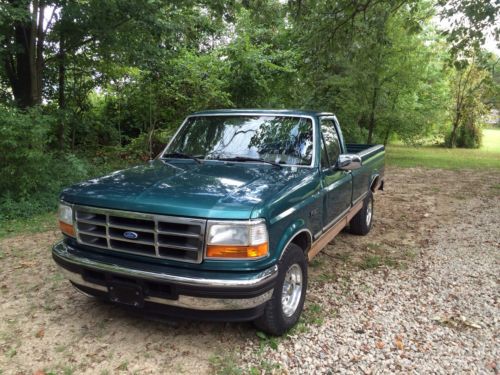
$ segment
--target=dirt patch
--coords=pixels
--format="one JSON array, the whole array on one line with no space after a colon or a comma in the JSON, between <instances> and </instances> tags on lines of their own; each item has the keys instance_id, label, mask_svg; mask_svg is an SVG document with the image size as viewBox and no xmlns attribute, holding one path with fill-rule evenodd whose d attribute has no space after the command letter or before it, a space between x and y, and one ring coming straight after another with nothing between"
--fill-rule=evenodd
<instances>
[{"instance_id":1,"label":"dirt patch","mask_svg":"<svg viewBox=\"0 0 500 375\"><path fill-rule=\"evenodd\" d=\"M341 359L331 366L318 360L313 367L302 367L290 359L304 351L293 343L308 345L308 336L320 336L355 312L360 299L366 302L367 311L375 309L378 301L390 300L390 293L384 289L384 283L394 285L393 294L405 280L438 272L436 265L447 267L439 272L447 274L460 267L442 247L447 232L453 233L452 243L462 252L474 245L499 249L498 239L491 236L491 222L499 226L500 177L489 172L410 169L388 169L386 191L376 196L374 228L367 237L358 237L343 232L311 263L311 287L302 321L289 336L281 339L258 338L251 324L233 324L180 321L155 321L132 315L119 307L91 300L75 291L57 270L50 256L50 247L60 236L54 231L0 240L0 374L31 374L38 370L56 374L87 373L91 374L140 373L207 373L219 370L234 371L241 366L247 371L289 372L339 370L348 368L360 372L359 367L347 367ZM439 313L431 327L456 331L472 329L468 324L479 324L483 329L498 333L498 322L477 322L449 306L451 292L438 301L433 311ZM472 352L470 361L479 360L477 367L458 367L458 369L488 369L487 359L495 360L494 353L476 356ZM339 357L339 352L351 350L345 342L345 348L337 341L335 347L323 349L325 358ZM406 345L408 337L394 335L390 343L380 341L379 348ZM478 276L477 289L499 278L489 267L487 276ZM435 352L436 361L452 362L453 353L442 354ZM370 321L367 317L359 327L360 332L369 330ZM498 256L491 260L491 252L486 252L485 260L498 265ZM417 319L410 310L402 321ZM359 338L356 347L363 347L363 337L354 335ZM428 296L442 295L437 287ZM439 256L446 254L445 262ZM491 302L498 308L497 300Z\"/></svg>"}]
</instances>

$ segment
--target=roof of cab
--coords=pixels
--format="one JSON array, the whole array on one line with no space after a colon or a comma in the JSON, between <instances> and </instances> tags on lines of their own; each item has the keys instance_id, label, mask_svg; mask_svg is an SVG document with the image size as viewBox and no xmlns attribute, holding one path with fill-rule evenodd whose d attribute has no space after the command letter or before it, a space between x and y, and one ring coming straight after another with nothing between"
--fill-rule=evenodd
<instances>
[{"instance_id":1,"label":"roof of cab","mask_svg":"<svg viewBox=\"0 0 500 375\"><path fill-rule=\"evenodd\" d=\"M236 115L247 114L260 114L264 115L271 114L275 115L277 114L287 116L285 115L304 116L333 116L334 114L330 112L324 112L307 110L287 109L275 109L277 110L269 109L216 109L212 110L208 110L196 112L191 115L197 116L200 115L228 115L232 114Z\"/></svg>"}]
</instances>

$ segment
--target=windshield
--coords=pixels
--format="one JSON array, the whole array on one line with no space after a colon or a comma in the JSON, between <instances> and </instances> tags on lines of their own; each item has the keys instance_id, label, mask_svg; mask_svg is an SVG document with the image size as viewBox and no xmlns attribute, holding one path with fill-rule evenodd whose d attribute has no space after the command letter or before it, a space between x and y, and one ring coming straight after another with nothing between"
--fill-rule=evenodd
<instances>
[{"instance_id":1,"label":"windshield","mask_svg":"<svg viewBox=\"0 0 500 375\"><path fill-rule=\"evenodd\" d=\"M231 115L233 116L196 116L190 117L172 141L165 153L180 153L193 156L207 160L238 158L245 158L260 159L270 162L289 165L311 165L313 152L313 128L311 119L300 117Z\"/></svg>"}]
</instances>

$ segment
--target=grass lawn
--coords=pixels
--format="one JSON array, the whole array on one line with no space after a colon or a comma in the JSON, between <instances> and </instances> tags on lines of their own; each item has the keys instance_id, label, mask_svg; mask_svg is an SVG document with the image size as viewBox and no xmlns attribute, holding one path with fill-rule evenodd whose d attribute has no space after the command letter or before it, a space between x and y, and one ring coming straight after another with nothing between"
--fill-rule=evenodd
<instances>
[{"instance_id":1,"label":"grass lawn","mask_svg":"<svg viewBox=\"0 0 500 375\"><path fill-rule=\"evenodd\" d=\"M419 167L432 168L455 169L480 169L493 168L500 169L500 129L485 129L483 132L483 146L479 149L451 149L435 146L411 147L396 145L388 145L386 155L387 164L402 167Z\"/></svg>"},{"instance_id":2,"label":"grass lawn","mask_svg":"<svg viewBox=\"0 0 500 375\"><path fill-rule=\"evenodd\" d=\"M500 129L484 129L483 132L483 144L480 150L485 151L497 153L500 153Z\"/></svg>"},{"instance_id":3,"label":"grass lawn","mask_svg":"<svg viewBox=\"0 0 500 375\"><path fill-rule=\"evenodd\" d=\"M57 229L57 218L55 212L45 213L47 214L36 215L28 219L23 218L16 220L12 220L0 221L0 239L21 234L25 234L42 232L44 231Z\"/></svg>"}]
</instances>

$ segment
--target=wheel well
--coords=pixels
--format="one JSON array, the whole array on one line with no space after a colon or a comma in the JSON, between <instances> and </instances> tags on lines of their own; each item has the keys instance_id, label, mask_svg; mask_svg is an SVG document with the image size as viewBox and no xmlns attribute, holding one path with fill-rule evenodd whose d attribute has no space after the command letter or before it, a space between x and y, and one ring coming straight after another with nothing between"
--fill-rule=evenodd
<instances>
[{"instance_id":1,"label":"wheel well","mask_svg":"<svg viewBox=\"0 0 500 375\"><path fill-rule=\"evenodd\" d=\"M376 190L379 185L380 179L379 175L378 177L377 175L373 180L371 184L370 189L374 194Z\"/></svg>"},{"instance_id":2,"label":"wheel well","mask_svg":"<svg viewBox=\"0 0 500 375\"><path fill-rule=\"evenodd\" d=\"M307 252L311 246L312 242L312 240L310 234L306 231L302 231L294 237L291 243L293 243L300 247L304 252Z\"/></svg>"}]
</instances>

